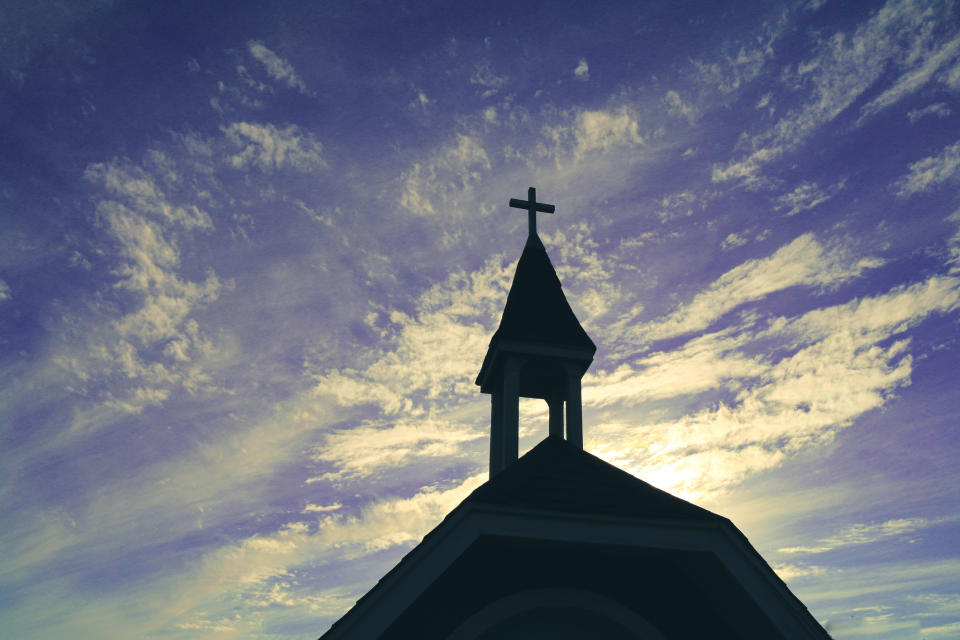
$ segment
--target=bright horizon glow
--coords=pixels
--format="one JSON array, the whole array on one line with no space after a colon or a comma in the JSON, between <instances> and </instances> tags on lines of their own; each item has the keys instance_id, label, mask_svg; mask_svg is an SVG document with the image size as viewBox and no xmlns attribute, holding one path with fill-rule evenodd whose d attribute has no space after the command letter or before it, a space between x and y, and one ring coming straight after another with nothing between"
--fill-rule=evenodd
<instances>
[{"instance_id":1,"label":"bright horizon glow","mask_svg":"<svg viewBox=\"0 0 960 640\"><path fill-rule=\"evenodd\" d=\"M229 10L122 2L33 3L7 12L0 55L5 160L0 171L0 519L0 624L13 637L305 638L319 636L486 476L490 401L473 385L526 238L526 214L506 205L531 187L557 210L537 225L573 309L599 348L583 387L585 449L661 488L730 518L835 638L960 638L960 441L957 366L960 353L960 9L957 2L810 2L630 3L590 6L234 3ZM521 452L547 435L546 405L522 403Z\"/></svg>"}]
</instances>

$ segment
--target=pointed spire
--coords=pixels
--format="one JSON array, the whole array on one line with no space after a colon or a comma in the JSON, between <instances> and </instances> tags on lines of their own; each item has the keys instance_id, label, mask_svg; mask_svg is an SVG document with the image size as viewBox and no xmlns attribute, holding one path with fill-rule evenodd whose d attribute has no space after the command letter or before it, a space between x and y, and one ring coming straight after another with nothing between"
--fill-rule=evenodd
<instances>
[{"instance_id":1,"label":"pointed spire","mask_svg":"<svg viewBox=\"0 0 960 640\"><path fill-rule=\"evenodd\" d=\"M578 321L563 292L561 283L540 238L536 234L529 236L517 266L499 327L492 338L491 344L502 340L514 340L524 342L595 351L596 347Z\"/></svg>"}]
</instances>

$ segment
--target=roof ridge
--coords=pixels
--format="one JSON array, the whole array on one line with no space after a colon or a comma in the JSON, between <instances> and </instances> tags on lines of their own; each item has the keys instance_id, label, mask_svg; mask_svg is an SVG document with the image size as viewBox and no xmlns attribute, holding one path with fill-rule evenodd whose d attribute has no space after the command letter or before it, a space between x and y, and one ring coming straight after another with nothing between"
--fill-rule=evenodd
<instances>
[{"instance_id":1,"label":"roof ridge","mask_svg":"<svg viewBox=\"0 0 960 640\"><path fill-rule=\"evenodd\" d=\"M547 437L514 463L472 492L463 502L597 514L708 520L727 519L703 508L668 493L586 451L580 449L559 437Z\"/></svg>"}]
</instances>

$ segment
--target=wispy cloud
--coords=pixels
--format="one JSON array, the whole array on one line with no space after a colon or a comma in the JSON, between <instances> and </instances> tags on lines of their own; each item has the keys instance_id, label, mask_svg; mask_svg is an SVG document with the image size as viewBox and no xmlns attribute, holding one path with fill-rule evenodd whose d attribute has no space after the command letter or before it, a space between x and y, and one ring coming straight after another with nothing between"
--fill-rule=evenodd
<instances>
[{"instance_id":1,"label":"wispy cloud","mask_svg":"<svg viewBox=\"0 0 960 640\"><path fill-rule=\"evenodd\" d=\"M792 216L804 211L809 210L827 201L844 188L846 182L842 181L825 189L821 188L818 183L803 183L792 191L777 198L777 209L787 209L786 216Z\"/></svg>"},{"instance_id":2,"label":"wispy cloud","mask_svg":"<svg viewBox=\"0 0 960 640\"><path fill-rule=\"evenodd\" d=\"M938 47L922 39L915 43L915 48L907 54L907 59L909 67L891 86L861 108L862 120L888 107L908 95L915 92L928 82L940 68L956 59L957 55L960 50L960 35Z\"/></svg>"},{"instance_id":3,"label":"wispy cloud","mask_svg":"<svg viewBox=\"0 0 960 640\"><path fill-rule=\"evenodd\" d=\"M234 167L239 169L254 166L268 172L289 167L296 170L305 172L320 169L327 166L322 153L323 147L313 134L294 124L281 128L269 123L259 124L244 122L235 122L221 129L227 138L239 151L230 156L229 160Z\"/></svg>"},{"instance_id":4,"label":"wispy cloud","mask_svg":"<svg viewBox=\"0 0 960 640\"><path fill-rule=\"evenodd\" d=\"M824 567L815 565L802 565L783 563L775 563L771 566L781 579L788 582L801 577L814 576L823 574L827 571Z\"/></svg>"},{"instance_id":5,"label":"wispy cloud","mask_svg":"<svg viewBox=\"0 0 960 640\"><path fill-rule=\"evenodd\" d=\"M915 123L926 116L933 115L939 118L944 118L950 115L952 111L946 103L938 102L919 109L915 109L908 112L907 116L911 124Z\"/></svg>"},{"instance_id":6,"label":"wispy cloud","mask_svg":"<svg viewBox=\"0 0 960 640\"><path fill-rule=\"evenodd\" d=\"M294 69L289 63L260 42L251 39L247 44L250 54L262 64L270 76L276 80L283 82L288 86L305 93L306 87L303 81L299 78Z\"/></svg>"},{"instance_id":7,"label":"wispy cloud","mask_svg":"<svg viewBox=\"0 0 960 640\"><path fill-rule=\"evenodd\" d=\"M320 462L329 462L337 467L337 471L310 478L306 482L336 481L342 478L376 474L386 468L409 463L415 460L442 457L452 457L460 454L462 444L486 437L486 430L469 429L459 425L453 416L441 418L401 420L389 425L363 425L333 432L327 435L322 444L315 449L314 460Z\"/></svg>"},{"instance_id":8,"label":"wispy cloud","mask_svg":"<svg viewBox=\"0 0 960 640\"><path fill-rule=\"evenodd\" d=\"M955 274L960 273L960 209L946 219L948 220L957 223L957 229L953 236L948 240L947 245L948 257L946 263L949 267L951 274Z\"/></svg>"},{"instance_id":9,"label":"wispy cloud","mask_svg":"<svg viewBox=\"0 0 960 640\"><path fill-rule=\"evenodd\" d=\"M922 628L921 632L925 638L936 638L940 637L949 638L960 632L960 622L953 622L942 625L928 626Z\"/></svg>"},{"instance_id":10,"label":"wispy cloud","mask_svg":"<svg viewBox=\"0 0 960 640\"><path fill-rule=\"evenodd\" d=\"M855 524L843 530L832 536L822 539L810 546L804 546L784 547L777 550L782 553L794 554L799 553L814 554L826 552L845 546L874 543L878 541L910 534L937 523L926 518L900 518L872 524Z\"/></svg>"},{"instance_id":11,"label":"wispy cloud","mask_svg":"<svg viewBox=\"0 0 960 640\"><path fill-rule=\"evenodd\" d=\"M589 67L587 61L583 58L581 58L578 63L573 72L575 77L580 80L584 81L589 80L590 76L589 71Z\"/></svg>"},{"instance_id":12,"label":"wispy cloud","mask_svg":"<svg viewBox=\"0 0 960 640\"><path fill-rule=\"evenodd\" d=\"M759 76L765 66L774 54L773 46L782 31L785 15L781 16L770 23L765 23L754 41L747 44L735 45L735 52L725 53L716 60L707 62L700 60L693 61L700 83L714 87L724 94L732 94Z\"/></svg>"},{"instance_id":13,"label":"wispy cloud","mask_svg":"<svg viewBox=\"0 0 960 640\"><path fill-rule=\"evenodd\" d=\"M722 249L726 250L745 245L749 241L743 235L734 232L727 235L727 237L722 241L721 246Z\"/></svg>"},{"instance_id":14,"label":"wispy cloud","mask_svg":"<svg viewBox=\"0 0 960 640\"><path fill-rule=\"evenodd\" d=\"M942 183L955 179L960 173L960 141L945 147L940 154L922 159L910 165L908 174L903 177L896 183L897 193L900 197L906 197L927 191Z\"/></svg>"},{"instance_id":15,"label":"wispy cloud","mask_svg":"<svg viewBox=\"0 0 960 640\"><path fill-rule=\"evenodd\" d=\"M184 279L178 272L181 258L175 239L179 233L196 229L208 231L213 227L209 214L194 205L185 206L173 204L152 174L122 159L108 163L91 164L85 172L88 180L105 188L108 195L97 204L97 214L114 241L120 264L116 270L116 288L129 292L137 302L133 309L108 323L91 326L86 338L86 353L63 353L57 356L58 361L84 384L115 371L129 380L125 395L115 395L122 385L115 385L105 404L123 412L136 413L148 406L162 403L176 386L195 391L210 381L198 362L212 357L214 348L191 315L199 306L216 300L224 286L213 270L208 268L205 280L197 282ZM160 174L173 183L178 179L165 172Z\"/></svg>"},{"instance_id":16,"label":"wispy cloud","mask_svg":"<svg viewBox=\"0 0 960 640\"><path fill-rule=\"evenodd\" d=\"M496 94L506 83L508 79L506 75L498 75L493 69L491 63L487 60L482 60L475 65L473 72L470 77L470 83L481 87L483 97L489 97Z\"/></svg>"},{"instance_id":17,"label":"wispy cloud","mask_svg":"<svg viewBox=\"0 0 960 640\"><path fill-rule=\"evenodd\" d=\"M373 361L362 369L343 368L317 373L317 392L331 396L347 407L374 403L385 415L405 414L422 418L428 410L460 397L470 397L474 392L472 383L507 292L511 275L508 264L502 256L493 256L477 272L455 272L420 296L413 316L397 310L375 312L370 321L384 326L383 347ZM437 359L437 353L446 354L444 358Z\"/></svg>"},{"instance_id":18,"label":"wispy cloud","mask_svg":"<svg viewBox=\"0 0 960 640\"><path fill-rule=\"evenodd\" d=\"M486 478L486 474L472 476L449 488L423 487L410 497L385 499L366 506L358 516L325 515L317 522L290 522L271 534L253 536L209 552L181 583L169 586L174 592L167 594L169 605L161 618L152 621L159 628L171 623L188 624L218 619L224 614L229 615L235 602L243 603L247 612L230 624L242 630L255 622L259 610L274 605L275 598L284 598L290 606L302 599L303 615L308 614L312 603L318 605L329 597L325 590L305 585L299 587L285 586L297 568L362 557L392 547L415 543ZM339 614L350 605L349 599L336 598L337 607L329 607L330 613Z\"/></svg>"},{"instance_id":19,"label":"wispy cloud","mask_svg":"<svg viewBox=\"0 0 960 640\"><path fill-rule=\"evenodd\" d=\"M802 105L788 112L770 129L759 134L744 134L737 146L750 149L743 158L713 167L713 181L718 182L737 180L748 185L758 183L761 168L797 147L822 126L838 117L880 78L891 61L906 57L919 68L905 74L899 83L871 103L870 113L874 113L920 87L927 77L924 70L932 65L934 69L953 54L956 44L947 45L942 58L925 56L916 53L933 47L936 40L934 28L938 20L950 20L940 14L951 12L947 6L937 10L905 0L892 0L851 33L838 32L831 38L824 40L814 56L790 69L785 75L786 80L809 96Z\"/></svg>"},{"instance_id":20,"label":"wispy cloud","mask_svg":"<svg viewBox=\"0 0 960 640\"><path fill-rule=\"evenodd\" d=\"M861 275L866 270L880 266L883 262L876 258L860 258L853 255L841 244L824 247L813 234L803 234L768 257L749 260L725 273L689 302L679 307L663 319L653 321L637 329L636 333L651 342L708 328L727 313L748 302L759 300L774 292L796 286L819 287L831 287Z\"/></svg>"},{"instance_id":21,"label":"wispy cloud","mask_svg":"<svg viewBox=\"0 0 960 640\"><path fill-rule=\"evenodd\" d=\"M685 118L690 124L694 124L698 117L698 110L691 104L683 100L679 94L673 90L669 90L665 95L663 99L668 108L668 113L673 116Z\"/></svg>"},{"instance_id":22,"label":"wispy cloud","mask_svg":"<svg viewBox=\"0 0 960 640\"><path fill-rule=\"evenodd\" d=\"M737 352L737 348L743 346L744 340L721 334L707 334L691 340L678 349L665 352L658 352L643 358L631 365L624 364L609 373L588 374L584 380L584 402L589 406L604 406L618 402L637 403L660 398L674 398L720 388L736 379L738 387L746 379L757 377L769 369L761 360Z\"/></svg>"},{"instance_id":23,"label":"wispy cloud","mask_svg":"<svg viewBox=\"0 0 960 640\"><path fill-rule=\"evenodd\" d=\"M491 169L491 162L480 140L470 135L458 134L455 139L424 161L415 162L403 178L403 188L399 198L399 205L417 215L434 215L441 211L447 214L461 211L461 204L473 191L483 178Z\"/></svg>"},{"instance_id":24,"label":"wispy cloud","mask_svg":"<svg viewBox=\"0 0 960 640\"><path fill-rule=\"evenodd\" d=\"M755 333L736 327L739 336L735 340L720 334L697 337L674 354L655 354L635 367L623 366L609 374L588 378L584 396L588 405L624 405L660 397L680 396L724 387L734 398L685 412L673 419L658 418L639 430L627 417L622 424L609 424L588 435L589 445L603 457L660 486L693 499L721 493L753 473L781 465L791 454L831 439L834 434L868 411L884 405L896 389L909 383L913 365L908 338L898 337L933 314L953 312L960 308L960 280L938 276L921 283L895 288L884 294L814 310L793 318L775 318ZM759 355L745 356L742 351L756 348L765 344Z\"/></svg>"},{"instance_id":25,"label":"wispy cloud","mask_svg":"<svg viewBox=\"0 0 960 640\"><path fill-rule=\"evenodd\" d=\"M301 513L323 513L335 511L340 509L344 506L341 503L337 502L330 505L307 504L304 508Z\"/></svg>"},{"instance_id":26,"label":"wispy cloud","mask_svg":"<svg viewBox=\"0 0 960 640\"><path fill-rule=\"evenodd\" d=\"M641 134L637 114L628 106L621 106L615 109L583 110L576 113L572 122L545 127L546 136L552 143L558 163L565 157L569 157L576 163L588 155L605 153L615 149L644 144L644 138Z\"/></svg>"}]
</instances>

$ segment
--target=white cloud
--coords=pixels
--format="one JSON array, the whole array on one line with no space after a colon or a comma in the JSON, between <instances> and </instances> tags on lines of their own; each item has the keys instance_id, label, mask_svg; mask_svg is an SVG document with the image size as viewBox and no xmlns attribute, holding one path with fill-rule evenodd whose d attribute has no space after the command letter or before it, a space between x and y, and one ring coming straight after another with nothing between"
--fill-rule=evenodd
<instances>
[{"instance_id":1,"label":"white cloud","mask_svg":"<svg viewBox=\"0 0 960 640\"><path fill-rule=\"evenodd\" d=\"M936 613L947 612L953 613L960 612L960 594L954 593L950 594L942 593L927 593L908 596L907 600L923 604Z\"/></svg>"},{"instance_id":2,"label":"white cloud","mask_svg":"<svg viewBox=\"0 0 960 640\"><path fill-rule=\"evenodd\" d=\"M860 415L884 405L900 387L909 384L913 363L905 333L933 314L951 313L960 308L960 279L938 276L918 284L894 288L887 293L805 313L797 317L772 319L766 328L753 333L736 327L737 339L714 333L691 340L676 353L655 354L634 367L623 366L609 374L587 377L583 397L587 406L603 406L607 423L588 432L588 445L604 458L665 489L691 499L720 494L751 474L778 466L790 456L810 446L830 441L837 431L852 424ZM670 399L679 417L671 418L662 411L644 415L639 425L628 408L646 400ZM723 391L734 394L731 399L697 405L681 398L701 391Z\"/></svg>"},{"instance_id":3,"label":"white cloud","mask_svg":"<svg viewBox=\"0 0 960 640\"><path fill-rule=\"evenodd\" d=\"M409 105L413 108L424 110L428 108L432 104L437 101L428 97L424 91L418 89L416 97Z\"/></svg>"},{"instance_id":4,"label":"white cloud","mask_svg":"<svg viewBox=\"0 0 960 640\"><path fill-rule=\"evenodd\" d=\"M949 638L956 637L956 634L960 633L960 621L948 623L943 625L927 626L924 627L920 630L923 638L935 638L940 637Z\"/></svg>"},{"instance_id":5,"label":"white cloud","mask_svg":"<svg viewBox=\"0 0 960 640\"><path fill-rule=\"evenodd\" d=\"M950 145L946 146L939 155L927 157L910 165L908 174L896 182L898 188L897 195L905 197L926 191L937 185L956 178L960 172L960 141Z\"/></svg>"},{"instance_id":6,"label":"white cloud","mask_svg":"<svg viewBox=\"0 0 960 640\"><path fill-rule=\"evenodd\" d=\"M946 263L950 268L950 274L956 274L960 273L960 210L959 210L947 218L948 221L952 221L958 223L957 230L947 243L948 257Z\"/></svg>"},{"instance_id":7,"label":"white cloud","mask_svg":"<svg viewBox=\"0 0 960 640\"><path fill-rule=\"evenodd\" d=\"M678 217L691 217L694 213L694 208L697 201L697 197L691 190L684 190L664 197L659 204L661 208L657 210L656 215L662 223L666 223Z\"/></svg>"},{"instance_id":8,"label":"white cloud","mask_svg":"<svg viewBox=\"0 0 960 640\"><path fill-rule=\"evenodd\" d=\"M301 598L290 586L296 569L322 566L331 561L351 560L399 545L408 545L418 541L487 477L485 473L469 477L452 487L443 490L433 486L423 487L411 497L385 499L364 507L359 516L324 515L317 523L291 522L269 535L256 535L211 551L186 575L164 588L164 607L155 607L156 619L151 621L157 627L173 624L195 624L229 618L239 603L244 613L224 626L239 628L250 626L262 608L277 605L295 606ZM343 593L333 594L333 604L328 593L317 594L309 588L299 588L298 592L310 596L300 604L313 604L332 613L341 613L351 602Z\"/></svg>"},{"instance_id":9,"label":"white cloud","mask_svg":"<svg viewBox=\"0 0 960 640\"><path fill-rule=\"evenodd\" d=\"M476 64L470 78L470 83L479 86L483 88L482 97L488 97L494 95L507 83L507 76L501 76L496 74L488 61L484 60Z\"/></svg>"},{"instance_id":10,"label":"white cloud","mask_svg":"<svg viewBox=\"0 0 960 640\"><path fill-rule=\"evenodd\" d=\"M778 549L779 552L788 554L801 553L813 554L826 552L841 547L853 545L874 543L878 541L913 533L930 526L936 522L923 518L908 518L906 519L895 519L873 524L855 524L841 531L834 535L819 541L812 546L787 547Z\"/></svg>"},{"instance_id":11,"label":"white cloud","mask_svg":"<svg viewBox=\"0 0 960 640\"><path fill-rule=\"evenodd\" d=\"M792 216L803 211L811 209L830 199L845 186L845 182L841 181L825 190L816 183L803 183L791 192L777 198L777 209L788 209L786 216Z\"/></svg>"},{"instance_id":12,"label":"white cloud","mask_svg":"<svg viewBox=\"0 0 960 640\"><path fill-rule=\"evenodd\" d=\"M894 84L861 108L862 116L861 120L886 108L925 85L941 67L955 59L960 47L960 35L932 51L924 50L913 52L908 57L911 67L893 83ZM919 50L923 45L919 43L917 47Z\"/></svg>"},{"instance_id":13,"label":"white cloud","mask_svg":"<svg viewBox=\"0 0 960 640\"><path fill-rule=\"evenodd\" d=\"M747 243L747 239L738 233L731 233L721 242L721 248L726 250L742 246Z\"/></svg>"},{"instance_id":14,"label":"white cloud","mask_svg":"<svg viewBox=\"0 0 960 640\"><path fill-rule=\"evenodd\" d=\"M420 296L413 317L398 311L387 313L393 324L390 335L384 338L384 348L372 363L360 369L338 369L317 375L317 391L331 396L345 406L374 403L385 415L405 414L421 417L429 410L459 397L472 397L475 392L473 381L506 296L512 272L502 256L494 256L479 270L473 273L455 272Z\"/></svg>"},{"instance_id":15,"label":"white cloud","mask_svg":"<svg viewBox=\"0 0 960 640\"><path fill-rule=\"evenodd\" d=\"M946 103L939 102L927 106L921 109L910 110L907 114L907 116L911 124L912 124L929 115L934 115L941 119L951 115L952 111Z\"/></svg>"},{"instance_id":16,"label":"white cloud","mask_svg":"<svg viewBox=\"0 0 960 640\"><path fill-rule=\"evenodd\" d=\"M574 133L576 144L574 155L579 156L592 151L605 151L615 146L643 144L644 140L639 133L639 126L636 115L624 106L615 111L598 110L594 111L583 111L578 115Z\"/></svg>"},{"instance_id":17,"label":"white cloud","mask_svg":"<svg viewBox=\"0 0 960 640\"><path fill-rule=\"evenodd\" d=\"M954 90L960 89L960 62L959 62L944 73L942 79L947 86Z\"/></svg>"},{"instance_id":18,"label":"white cloud","mask_svg":"<svg viewBox=\"0 0 960 640\"><path fill-rule=\"evenodd\" d=\"M475 187L491 169L491 163L485 150L476 138L463 134L458 134L454 143L444 146L435 156L424 162L418 162L403 176L404 186L398 203L410 212L420 215L434 215L440 210L446 215L459 210L459 204L470 195Z\"/></svg>"},{"instance_id":19,"label":"white cloud","mask_svg":"<svg viewBox=\"0 0 960 640\"><path fill-rule=\"evenodd\" d=\"M625 364L608 373L589 374L584 378L583 403L588 406L604 406L617 402L638 403L654 399L671 398L717 389L736 379L740 385L743 380L761 375L769 369L761 360L735 352L745 341L720 334L708 334L691 340L677 350L653 353L632 365Z\"/></svg>"},{"instance_id":20,"label":"white cloud","mask_svg":"<svg viewBox=\"0 0 960 640\"><path fill-rule=\"evenodd\" d=\"M638 117L634 110L625 106L614 109L584 110L575 111L568 115L564 124L544 127L544 133L549 143L549 149L544 148L544 155L554 158L559 166L564 159L570 158L576 166L586 157L594 158L616 151L629 150L646 142L640 133Z\"/></svg>"},{"instance_id":21,"label":"white cloud","mask_svg":"<svg viewBox=\"0 0 960 640\"><path fill-rule=\"evenodd\" d=\"M759 38L757 46L743 46L738 49L736 54L723 56L719 62L707 63L700 61L693 62L702 83L716 87L721 92L725 94L733 93L757 77L774 52L772 45L777 37L781 27L777 25L771 26L765 25L767 33Z\"/></svg>"},{"instance_id":22,"label":"white cloud","mask_svg":"<svg viewBox=\"0 0 960 640\"><path fill-rule=\"evenodd\" d=\"M177 205L172 203L160 181L166 182L168 186L175 186L179 180L169 158L161 152L155 152L149 158L153 171L151 175L144 167L134 165L126 159L115 159L108 163L92 163L86 168L84 176L88 181L102 185L112 197L120 199L139 214L145 214L163 223L172 223L187 229L211 229L213 225L209 214L194 204Z\"/></svg>"},{"instance_id":23,"label":"white cloud","mask_svg":"<svg viewBox=\"0 0 960 640\"><path fill-rule=\"evenodd\" d=\"M406 464L418 458L457 456L463 444L487 436L487 431L465 428L456 422L453 415L442 419L429 418L419 419L402 419L391 425L365 425L337 431L327 434L322 444L315 449L314 460L334 463L338 470L308 480L308 482L329 481L351 476L359 476L373 474L384 468Z\"/></svg>"},{"instance_id":24,"label":"white cloud","mask_svg":"<svg viewBox=\"0 0 960 640\"><path fill-rule=\"evenodd\" d=\"M905 57L916 62L917 51L933 48L937 22L948 19L938 13L950 11L945 7L933 8L907 0L892 0L849 34L840 32L822 42L813 58L800 63L783 77L797 89L809 89L809 98L800 106L788 112L769 130L755 135L743 134L737 147L750 149L743 158L713 167L713 182L740 180L747 185L758 184L760 168L795 148L823 125L834 120L880 79L891 62ZM877 109L911 89L922 74L903 77L904 83L898 91L890 93L883 103L877 103Z\"/></svg>"},{"instance_id":25,"label":"white cloud","mask_svg":"<svg viewBox=\"0 0 960 640\"><path fill-rule=\"evenodd\" d=\"M668 90L663 99L667 105L669 114L676 117L681 117L685 119L691 124L695 123L699 115L697 109L692 105L684 101L676 91Z\"/></svg>"},{"instance_id":26,"label":"white cloud","mask_svg":"<svg viewBox=\"0 0 960 640\"><path fill-rule=\"evenodd\" d=\"M10 291L11 291L9 285L4 281L0 278L0 302L8 300L12 297Z\"/></svg>"},{"instance_id":27,"label":"white cloud","mask_svg":"<svg viewBox=\"0 0 960 640\"><path fill-rule=\"evenodd\" d=\"M330 505L320 505L308 503L302 511L302 513L322 513L335 511L340 509L344 506L341 503L337 502Z\"/></svg>"},{"instance_id":28,"label":"white cloud","mask_svg":"<svg viewBox=\"0 0 960 640\"><path fill-rule=\"evenodd\" d=\"M573 72L575 77L580 80L588 81L590 77L589 72L589 67L587 62L585 59L581 58Z\"/></svg>"},{"instance_id":29,"label":"white cloud","mask_svg":"<svg viewBox=\"0 0 960 640\"><path fill-rule=\"evenodd\" d=\"M875 258L857 258L839 244L826 248L818 242L813 234L803 234L767 258L749 260L725 273L687 304L682 305L666 317L637 328L636 333L648 341L652 341L704 329L730 311L745 303L761 299L774 292L794 286L829 287L859 276L864 270L880 266L883 262Z\"/></svg>"},{"instance_id":30,"label":"white cloud","mask_svg":"<svg viewBox=\"0 0 960 640\"><path fill-rule=\"evenodd\" d=\"M781 579L785 581L789 581L801 577L820 575L827 571L824 567L813 565L801 565L782 563L774 563L771 566Z\"/></svg>"},{"instance_id":31,"label":"white cloud","mask_svg":"<svg viewBox=\"0 0 960 640\"><path fill-rule=\"evenodd\" d=\"M600 253L598 243L593 238L591 225L582 221L550 234L540 234L549 248L559 277L579 320L588 332L601 331L606 327L599 321L600 317L611 311L616 301L623 298L623 292L615 280L611 262Z\"/></svg>"},{"instance_id":32,"label":"white cloud","mask_svg":"<svg viewBox=\"0 0 960 640\"><path fill-rule=\"evenodd\" d=\"M773 103L773 92L768 92L762 96L757 102L755 106L756 109L760 110L767 109L768 115L772 116L776 109L775 105Z\"/></svg>"},{"instance_id":33,"label":"white cloud","mask_svg":"<svg viewBox=\"0 0 960 640\"><path fill-rule=\"evenodd\" d=\"M147 406L158 405L168 398L172 389L178 387L194 392L209 384L209 377L201 363L213 355L214 348L191 315L197 308L218 298L224 286L214 271L208 269L205 280L199 282L186 280L177 273L182 258L176 244L180 233L213 228L210 216L195 205L180 205L172 203L170 194L183 182L164 153L154 152L146 157L150 171L123 160L89 165L85 173L88 180L105 188L107 196L97 204L96 214L114 242L113 250L120 263L114 272L118 277L114 287L132 294L136 303L132 309L112 320L100 320L86 330L82 341L57 354L55 361L63 368L73 373L82 384L120 373L127 385L115 382L106 398L106 406L127 413L137 413Z\"/></svg>"},{"instance_id":34,"label":"white cloud","mask_svg":"<svg viewBox=\"0 0 960 640\"><path fill-rule=\"evenodd\" d=\"M269 123L263 125L244 122L237 122L221 128L226 138L241 150L230 157L231 164L238 169L254 165L267 172L288 167L305 172L326 167L322 154L322 145L312 134L295 125L289 125L281 129Z\"/></svg>"},{"instance_id":35,"label":"white cloud","mask_svg":"<svg viewBox=\"0 0 960 640\"><path fill-rule=\"evenodd\" d=\"M302 92L306 93L306 87L302 80L297 76L293 67L285 60L279 56L260 42L251 40L246 44L251 55L261 63L265 68L270 77L285 83L291 88L295 88Z\"/></svg>"}]
</instances>

